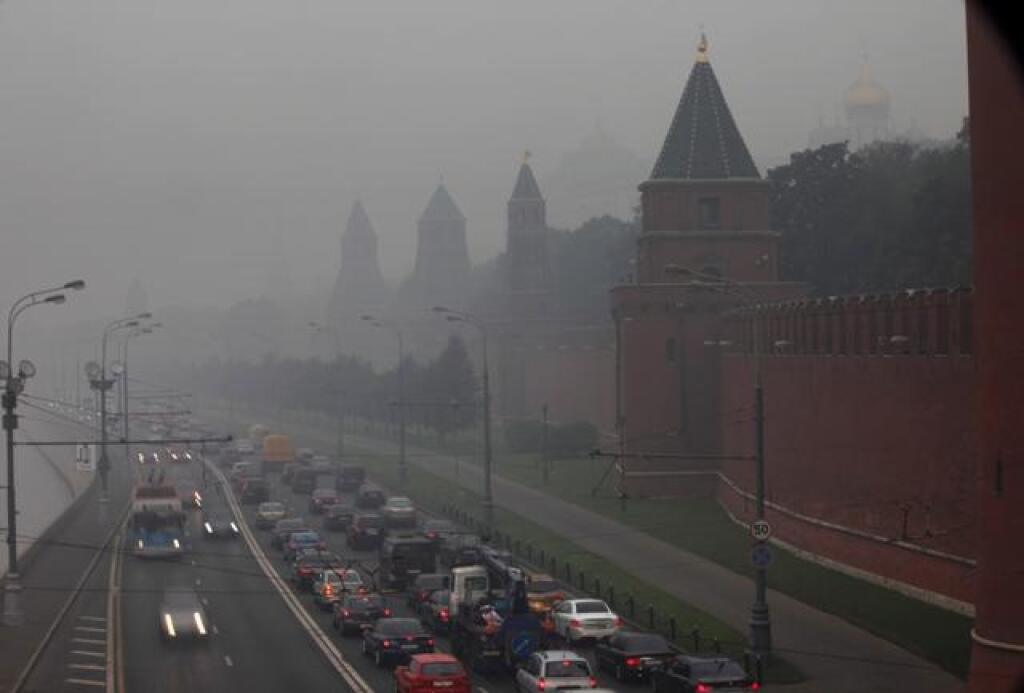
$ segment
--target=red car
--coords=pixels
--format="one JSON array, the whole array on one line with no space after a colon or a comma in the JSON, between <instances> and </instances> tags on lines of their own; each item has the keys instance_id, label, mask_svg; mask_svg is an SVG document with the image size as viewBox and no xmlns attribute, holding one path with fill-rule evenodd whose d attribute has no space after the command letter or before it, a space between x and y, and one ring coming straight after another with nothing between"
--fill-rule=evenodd
<instances>
[{"instance_id":1,"label":"red car","mask_svg":"<svg viewBox=\"0 0 1024 693\"><path fill-rule=\"evenodd\" d=\"M460 662L452 655L441 653L430 654L417 654L412 656L407 666L397 666L394 671L396 690L400 693L416 693L441 689L449 693L471 693L470 678Z\"/></svg>"}]
</instances>

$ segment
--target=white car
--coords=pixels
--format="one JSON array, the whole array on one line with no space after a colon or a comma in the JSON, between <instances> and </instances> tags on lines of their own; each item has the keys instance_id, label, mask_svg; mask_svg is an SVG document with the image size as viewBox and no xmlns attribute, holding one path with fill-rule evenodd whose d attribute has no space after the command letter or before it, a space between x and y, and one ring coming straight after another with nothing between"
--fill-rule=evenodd
<instances>
[{"instance_id":1,"label":"white car","mask_svg":"<svg viewBox=\"0 0 1024 693\"><path fill-rule=\"evenodd\" d=\"M597 683L589 663L585 658L574 652L565 650L538 651L530 656L516 672L515 678L516 690L527 692L537 692L564 689L596 689Z\"/></svg>"},{"instance_id":2,"label":"white car","mask_svg":"<svg viewBox=\"0 0 1024 693\"><path fill-rule=\"evenodd\" d=\"M312 587L315 604L324 609L329 609L333 603L340 601L343 594L348 593L356 593L365 590L365 585L359 573L353 569L338 568L321 571L314 580Z\"/></svg>"},{"instance_id":3,"label":"white car","mask_svg":"<svg viewBox=\"0 0 1024 693\"><path fill-rule=\"evenodd\" d=\"M552 611L556 631L570 643L586 638L600 639L609 637L618 631L623 625L621 618L611 610L604 601L595 599L574 599L559 602Z\"/></svg>"}]
</instances>

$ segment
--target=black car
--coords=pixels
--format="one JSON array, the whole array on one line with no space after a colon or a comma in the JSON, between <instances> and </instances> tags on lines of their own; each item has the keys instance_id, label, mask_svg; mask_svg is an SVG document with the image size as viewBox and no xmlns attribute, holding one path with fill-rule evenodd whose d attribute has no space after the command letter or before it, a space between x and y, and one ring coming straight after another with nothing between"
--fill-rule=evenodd
<instances>
[{"instance_id":1,"label":"black car","mask_svg":"<svg viewBox=\"0 0 1024 693\"><path fill-rule=\"evenodd\" d=\"M595 655L597 667L614 672L616 679L620 681L645 678L652 669L662 666L673 658L678 653L665 638L657 634L637 632L620 631L611 636L607 641L597 643L595 647Z\"/></svg>"},{"instance_id":2,"label":"black car","mask_svg":"<svg viewBox=\"0 0 1024 693\"><path fill-rule=\"evenodd\" d=\"M359 549L375 548L379 546L384 532L385 526L383 517L375 513L357 513L353 518L347 530L347 544L350 548Z\"/></svg>"},{"instance_id":3,"label":"black car","mask_svg":"<svg viewBox=\"0 0 1024 693\"><path fill-rule=\"evenodd\" d=\"M436 633L443 634L450 633L452 626L452 621L450 609L450 593L448 589L434 591L419 606L420 617L428 627Z\"/></svg>"},{"instance_id":4,"label":"black car","mask_svg":"<svg viewBox=\"0 0 1024 693\"><path fill-rule=\"evenodd\" d=\"M252 505L264 502L269 500L269 488L265 480L261 477L251 477L245 479L242 483L239 500L244 505Z\"/></svg>"},{"instance_id":5,"label":"black car","mask_svg":"<svg viewBox=\"0 0 1024 693\"><path fill-rule=\"evenodd\" d=\"M380 488L372 484L363 484L359 489L356 495L355 504L357 508L374 510L382 507L385 503L387 498L385 492Z\"/></svg>"},{"instance_id":6,"label":"black car","mask_svg":"<svg viewBox=\"0 0 1024 693\"><path fill-rule=\"evenodd\" d=\"M294 478L296 471L307 466L300 462L289 462L284 465L280 478L281 483L285 484L290 486Z\"/></svg>"},{"instance_id":7,"label":"black car","mask_svg":"<svg viewBox=\"0 0 1024 693\"><path fill-rule=\"evenodd\" d=\"M426 573L418 575L406 588L406 602L412 609L418 613L422 604L427 601L433 591L448 589L450 582L450 575L441 573Z\"/></svg>"},{"instance_id":8,"label":"black car","mask_svg":"<svg viewBox=\"0 0 1024 693\"><path fill-rule=\"evenodd\" d=\"M341 558L332 552L323 550L305 552L294 561L292 572L292 582L299 591L309 591L316 576L325 569L340 569L345 567Z\"/></svg>"},{"instance_id":9,"label":"black car","mask_svg":"<svg viewBox=\"0 0 1024 693\"><path fill-rule=\"evenodd\" d=\"M166 590L163 597L158 614L158 623L161 636L165 642L178 641L184 639L206 640L208 636L208 619L204 608L197 594L191 589Z\"/></svg>"},{"instance_id":10,"label":"black car","mask_svg":"<svg viewBox=\"0 0 1024 693\"><path fill-rule=\"evenodd\" d=\"M203 536L210 539L235 539L239 537L240 533L239 527L234 518L228 511L208 511L203 513Z\"/></svg>"},{"instance_id":11,"label":"black car","mask_svg":"<svg viewBox=\"0 0 1024 693\"><path fill-rule=\"evenodd\" d=\"M291 488L296 493L310 493L317 487L316 483L318 472L309 467L302 467L294 471L291 480Z\"/></svg>"},{"instance_id":12,"label":"black car","mask_svg":"<svg viewBox=\"0 0 1024 693\"><path fill-rule=\"evenodd\" d=\"M366 476L365 468L358 466L347 465L340 468L336 477L336 486L339 491L345 491L356 490L365 482Z\"/></svg>"},{"instance_id":13,"label":"black car","mask_svg":"<svg viewBox=\"0 0 1024 693\"><path fill-rule=\"evenodd\" d=\"M302 531L309 529L309 525L304 518L299 517L297 518L285 518L277 521L273 529L271 541L271 545L276 549L281 549L288 538L293 532Z\"/></svg>"},{"instance_id":14,"label":"black car","mask_svg":"<svg viewBox=\"0 0 1024 693\"><path fill-rule=\"evenodd\" d=\"M352 520L355 513L354 509L351 504L344 502L337 502L325 507L323 512L324 516L323 525L324 529L334 531L342 531L347 529Z\"/></svg>"},{"instance_id":15,"label":"black car","mask_svg":"<svg viewBox=\"0 0 1024 693\"><path fill-rule=\"evenodd\" d=\"M440 541L438 557L441 564L447 567L478 564L483 562L482 540L478 535L467 533L456 533Z\"/></svg>"},{"instance_id":16,"label":"black car","mask_svg":"<svg viewBox=\"0 0 1024 693\"><path fill-rule=\"evenodd\" d=\"M431 541L417 534L388 534L381 542L379 552L379 578L382 585L404 589L408 583L420 575L437 572L437 546Z\"/></svg>"},{"instance_id":17,"label":"black car","mask_svg":"<svg viewBox=\"0 0 1024 693\"><path fill-rule=\"evenodd\" d=\"M651 669L649 674L653 691L660 693L692 693L696 691L711 690L720 693L736 691L757 690L760 686L738 663L726 658L704 658L685 655L678 655L663 666Z\"/></svg>"},{"instance_id":18,"label":"black car","mask_svg":"<svg viewBox=\"0 0 1024 693\"><path fill-rule=\"evenodd\" d=\"M377 665L382 666L404 662L414 654L430 653L434 651L434 639L417 619L405 618L380 618L372 628L363 632L363 653L374 658Z\"/></svg>"},{"instance_id":19,"label":"black car","mask_svg":"<svg viewBox=\"0 0 1024 693\"><path fill-rule=\"evenodd\" d=\"M373 593L344 595L339 601L334 604L333 627L343 635L354 634L373 627L379 618L391 617L391 611L388 607L386 601L381 595Z\"/></svg>"}]
</instances>

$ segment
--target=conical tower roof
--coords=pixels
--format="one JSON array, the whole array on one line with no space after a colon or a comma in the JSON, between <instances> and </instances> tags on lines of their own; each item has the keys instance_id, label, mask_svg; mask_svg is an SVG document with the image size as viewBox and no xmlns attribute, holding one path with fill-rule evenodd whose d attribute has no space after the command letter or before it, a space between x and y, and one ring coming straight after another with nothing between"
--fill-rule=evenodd
<instances>
[{"instance_id":1,"label":"conical tower roof","mask_svg":"<svg viewBox=\"0 0 1024 693\"><path fill-rule=\"evenodd\" d=\"M423 213L419 221L466 221L464 217L453 199L443 184L439 184Z\"/></svg>"},{"instance_id":2,"label":"conical tower roof","mask_svg":"<svg viewBox=\"0 0 1024 693\"><path fill-rule=\"evenodd\" d=\"M349 215L344 232L346 236L374 236L375 232L372 224L360 200L357 199L352 208Z\"/></svg>"},{"instance_id":3,"label":"conical tower roof","mask_svg":"<svg viewBox=\"0 0 1024 693\"><path fill-rule=\"evenodd\" d=\"M530 199L534 200L542 198L537 182L530 166L524 161L520 168L512 195L512 199Z\"/></svg>"},{"instance_id":4,"label":"conical tower roof","mask_svg":"<svg viewBox=\"0 0 1024 693\"><path fill-rule=\"evenodd\" d=\"M651 179L719 180L737 178L759 178L759 174L747 147L735 123L707 56L707 39L702 36L696 61L691 71L660 154L651 175Z\"/></svg>"}]
</instances>

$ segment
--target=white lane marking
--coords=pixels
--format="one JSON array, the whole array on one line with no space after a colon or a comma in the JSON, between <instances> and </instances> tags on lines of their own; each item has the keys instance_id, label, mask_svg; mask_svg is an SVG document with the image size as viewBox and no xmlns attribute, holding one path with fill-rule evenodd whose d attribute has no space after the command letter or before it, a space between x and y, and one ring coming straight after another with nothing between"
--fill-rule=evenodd
<instances>
[{"instance_id":1,"label":"white lane marking","mask_svg":"<svg viewBox=\"0 0 1024 693\"><path fill-rule=\"evenodd\" d=\"M202 583L201 578L196 578L195 581L195 585L200 586Z\"/></svg>"},{"instance_id":2,"label":"white lane marking","mask_svg":"<svg viewBox=\"0 0 1024 693\"><path fill-rule=\"evenodd\" d=\"M102 640L86 638L79 638L71 638L72 642L88 644L99 645L106 645L106 640Z\"/></svg>"},{"instance_id":3,"label":"white lane marking","mask_svg":"<svg viewBox=\"0 0 1024 693\"><path fill-rule=\"evenodd\" d=\"M201 601L204 606L208 606L209 604L209 599L206 597L201 597Z\"/></svg>"},{"instance_id":4,"label":"white lane marking","mask_svg":"<svg viewBox=\"0 0 1024 693\"><path fill-rule=\"evenodd\" d=\"M106 628L95 627L81 626L74 626L74 630L95 633L106 633Z\"/></svg>"},{"instance_id":5,"label":"white lane marking","mask_svg":"<svg viewBox=\"0 0 1024 693\"><path fill-rule=\"evenodd\" d=\"M89 656L105 658L107 653L101 652L97 652L81 650L71 650L69 654L78 655Z\"/></svg>"},{"instance_id":6,"label":"white lane marking","mask_svg":"<svg viewBox=\"0 0 1024 693\"><path fill-rule=\"evenodd\" d=\"M99 622L106 622L107 619L105 617L87 616L80 616L79 619L82 620L92 621Z\"/></svg>"},{"instance_id":7,"label":"white lane marking","mask_svg":"<svg viewBox=\"0 0 1024 693\"><path fill-rule=\"evenodd\" d=\"M85 670L92 671L105 671L105 667L101 665L87 664L80 664L72 663L68 664L69 668Z\"/></svg>"},{"instance_id":8,"label":"white lane marking","mask_svg":"<svg viewBox=\"0 0 1024 693\"><path fill-rule=\"evenodd\" d=\"M241 533L253 556L266 576L300 624L336 671L355 693L373 693L374 690L345 658L317 621L306 611L304 606L292 592L292 590L269 561L250 529L243 513L235 498L234 493L222 471L205 460L207 467L223 486L229 507L237 518Z\"/></svg>"},{"instance_id":9,"label":"white lane marking","mask_svg":"<svg viewBox=\"0 0 1024 693\"><path fill-rule=\"evenodd\" d=\"M225 654L224 659L226 666L231 667L233 667L233 662L230 656L226 655Z\"/></svg>"},{"instance_id":10,"label":"white lane marking","mask_svg":"<svg viewBox=\"0 0 1024 693\"><path fill-rule=\"evenodd\" d=\"M105 682L86 679L71 678L67 678L65 681L72 684L101 687L106 687Z\"/></svg>"}]
</instances>

